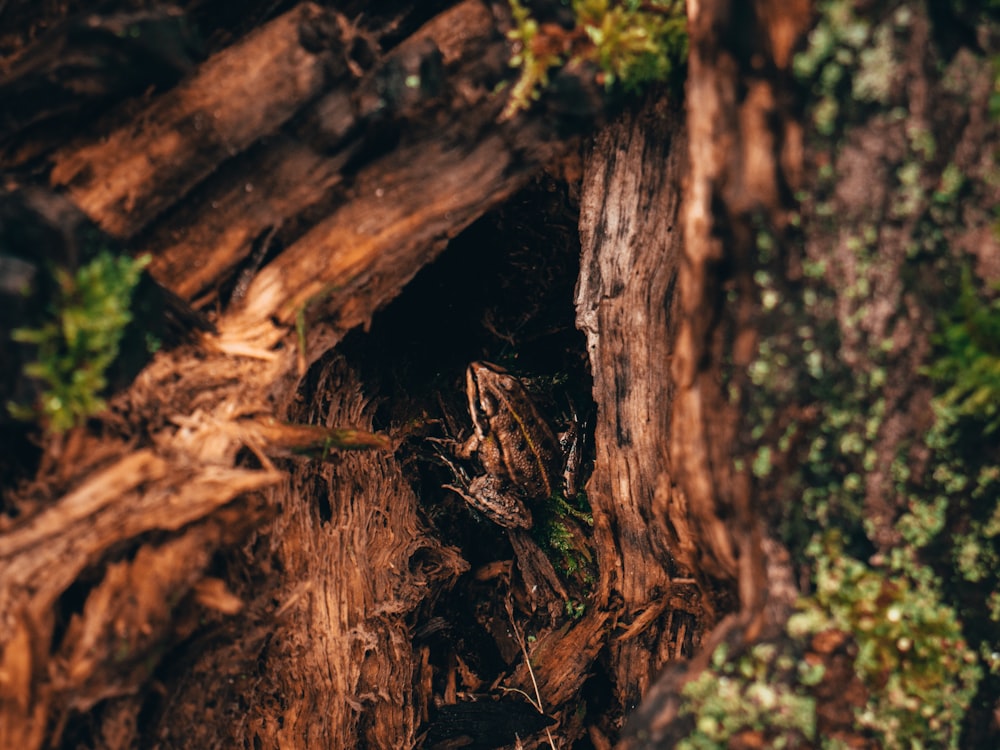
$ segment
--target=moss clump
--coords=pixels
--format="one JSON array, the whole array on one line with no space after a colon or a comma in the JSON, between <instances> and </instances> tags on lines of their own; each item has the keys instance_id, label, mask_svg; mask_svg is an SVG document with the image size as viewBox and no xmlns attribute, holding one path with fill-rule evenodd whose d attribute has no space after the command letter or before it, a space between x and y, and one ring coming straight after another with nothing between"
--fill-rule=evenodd
<instances>
[{"instance_id":1,"label":"moss clump","mask_svg":"<svg viewBox=\"0 0 1000 750\"><path fill-rule=\"evenodd\" d=\"M727 750L736 738L745 735L749 746L780 748L812 745L816 735L816 700L808 692L823 676L822 665L811 665L801 658L802 654L796 643L785 641L781 643L757 643L744 653L731 656L725 643L712 654L712 666L683 688L685 701L679 712L694 722L694 729L675 746L680 750Z\"/></svg>"},{"instance_id":2,"label":"moss clump","mask_svg":"<svg viewBox=\"0 0 1000 750\"><path fill-rule=\"evenodd\" d=\"M588 64L596 67L598 80L608 90L618 87L626 91L634 91L651 82L665 80L672 71L682 66L687 56L687 41L685 4L679 0L663 0L643 4L635 0L615 3L610 0L572 0L571 6L575 22L573 29L566 29L557 24L541 24L519 0L509 0L515 26L507 35L516 46L511 65L520 69L520 75L511 92L503 117L510 117L530 106L548 84L551 72L562 66Z\"/></svg>"},{"instance_id":3,"label":"moss clump","mask_svg":"<svg viewBox=\"0 0 1000 750\"><path fill-rule=\"evenodd\" d=\"M130 308L132 293L149 258L134 259L104 251L74 274L64 269L53 269L57 292L48 309L47 321L37 328L21 328L12 332L15 341L37 347L37 360L24 366L24 375L39 382L41 393L36 405L29 407L11 403L6 406L13 417L23 419L41 419L48 429L58 432L71 428L106 406L101 394L107 386L106 371L117 356L122 333L132 318Z\"/></svg>"},{"instance_id":4,"label":"moss clump","mask_svg":"<svg viewBox=\"0 0 1000 750\"><path fill-rule=\"evenodd\" d=\"M984 661L996 675L1000 672L1000 596L995 593L1000 585L1000 449L991 449L1000 421L1000 347L1000 302L978 292L966 267L959 273L953 305L941 316L935 339L935 357L925 370L935 384L934 421L923 441L934 460L919 482L910 475L902 459L893 465L901 491L907 495L907 510L898 524L908 542L925 549L936 558L966 622L971 623Z\"/></svg>"},{"instance_id":5,"label":"moss clump","mask_svg":"<svg viewBox=\"0 0 1000 750\"><path fill-rule=\"evenodd\" d=\"M686 716L694 727L677 746L686 750L723 750L745 739L741 746L838 748L844 746L841 739L818 734L820 694L813 693L824 682L825 668L820 654L811 651L815 644L838 632L853 642L854 670L863 688L851 733L875 740L879 747L958 747L962 719L976 691L980 675L977 657L967 644L953 609L941 601L938 583L929 569L901 556L880 570L845 554L840 537L836 532L815 538L808 552L814 561L815 592L798 600L797 611L787 622L787 638L757 644L732 655L725 643L713 654L711 667L685 686L681 716Z\"/></svg>"},{"instance_id":6,"label":"moss clump","mask_svg":"<svg viewBox=\"0 0 1000 750\"><path fill-rule=\"evenodd\" d=\"M593 526L593 521L585 494L578 494L573 505L557 493L537 509L535 531L536 538L547 551L548 555L555 565L566 575L579 577L585 585L590 585L594 579L594 563L588 540L579 525Z\"/></svg>"},{"instance_id":7,"label":"moss clump","mask_svg":"<svg viewBox=\"0 0 1000 750\"><path fill-rule=\"evenodd\" d=\"M954 610L942 602L940 584L930 569L911 559L912 549L901 548L885 570L876 569L844 553L838 533L831 533L815 539L809 551L815 562L815 592L799 601L799 612L787 623L790 635L801 638L834 629L851 634L857 646L854 670L868 689L868 702L856 712L858 727L875 735L883 747L958 747L962 719L974 695L981 675L976 654L968 646Z\"/></svg>"}]
</instances>

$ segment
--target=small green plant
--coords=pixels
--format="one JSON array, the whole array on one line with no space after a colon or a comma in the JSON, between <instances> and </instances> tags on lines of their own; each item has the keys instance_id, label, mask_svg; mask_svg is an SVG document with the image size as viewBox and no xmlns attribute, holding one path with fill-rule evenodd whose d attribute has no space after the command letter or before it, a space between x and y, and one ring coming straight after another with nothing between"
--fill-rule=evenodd
<instances>
[{"instance_id":1,"label":"small green plant","mask_svg":"<svg viewBox=\"0 0 1000 750\"><path fill-rule=\"evenodd\" d=\"M149 258L145 256L137 259L104 251L74 274L64 269L54 269L57 291L49 310L49 319L38 328L23 328L13 331L13 340L37 347L37 360L24 366L24 374L40 382L41 394L36 406L8 404L8 411L17 419L42 419L48 429L58 432L71 428L106 406L100 394L107 387L106 370L116 357L121 336L132 315L129 309L133 291Z\"/></svg>"},{"instance_id":2,"label":"small green plant","mask_svg":"<svg viewBox=\"0 0 1000 750\"><path fill-rule=\"evenodd\" d=\"M567 600L565 603L565 610L567 615L573 619L580 619L585 614L586 606L584 602L573 600Z\"/></svg>"},{"instance_id":3,"label":"small green plant","mask_svg":"<svg viewBox=\"0 0 1000 750\"><path fill-rule=\"evenodd\" d=\"M580 532L578 522L592 527L593 522L585 496L581 494L576 498L577 508L572 505L559 494L555 494L539 510L535 529L540 542L547 551L555 564L567 575L574 575L582 572L584 580L589 582L592 578L593 557L585 538Z\"/></svg>"},{"instance_id":4,"label":"small green plant","mask_svg":"<svg viewBox=\"0 0 1000 750\"><path fill-rule=\"evenodd\" d=\"M651 82L665 79L687 59L686 8L681 0L662 0L644 3L633 0L614 2L610 0L573 0L572 5L576 23L572 31L553 24L541 25L519 0L509 0L515 27L507 34L516 47L510 66L520 68L520 75L513 87L503 117L508 118L529 107L531 102L538 99L549 82L550 72L562 65L588 63L597 66L599 83L609 90L617 86L626 91L634 91Z\"/></svg>"}]
</instances>

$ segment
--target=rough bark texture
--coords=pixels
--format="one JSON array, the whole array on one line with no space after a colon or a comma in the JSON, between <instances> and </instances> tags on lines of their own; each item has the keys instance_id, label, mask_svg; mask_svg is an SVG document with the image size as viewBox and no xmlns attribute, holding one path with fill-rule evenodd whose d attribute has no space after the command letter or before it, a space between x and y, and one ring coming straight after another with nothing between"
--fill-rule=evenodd
<instances>
[{"instance_id":1,"label":"rough bark texture","mask_svg":"<svg viewBox=\"0 0 1000 750\"><path fill-rule=\"evenodd\" d=\"M441 546L418 519L416 497L391 457L357 453L340 453L322 463L300 459L289 464L289 479L270 495L268 503L281 509L260 541L257 561L280 573L275 586L238 592L252 602L250 609L274 622L265 632L254 622L236 631L236 642L220 639L206 645L183 673L174 675L165 692L171 699L157 718L157 742L170 747L262 746L405 747L414 744L416 729L423 719L414 703L415 666L411 635L403 619L422 605L431 592L446 590L466 564L454 551ZM318 392L333 394L330 404L305 404L289 416L299 422L370 430L370 409L355 377L334 356L317 365L314 384ZM186 718L190 705L244 706L248 709L201 725L194 736ZM205 678L221 665L234 679Z\"/></svg>"},{"instance_id":2,"label":"rough bark texture","mask_svg":"<svg viewBox=\"0 0 1000 750\"><path fill-rule=\"evenodd\" d=\"M630 723L623 747L659 747L684 737L689 726L677 721L682 686L708 666L708 658L721 641L737 649L745 639L756 640L764 626L772 633L782 626L796 593L779 550L767 556L766 529L756 503L741 424L746 407L747 369L757 350L755 319L758 303L753 278L758 226L787 227L788 198L801 154L801 132L781 104L786 96L792 48L810 20L808 2L783 5L761 2L750 5L710 0L689 3L690 56L685 100L690 169L685 187L682 251L678 266L675 342L670 363L673 386L673 411L669 428L670 468L685 504L674 512L683 535L686 561L701 583L717 627L703 642L703 650L686 669L676 665L664 673Z\"/></svg>"},{"instance_id":3,"label":"rough bark texture","mask_svg":"<svg viewBox=\"0 0 1000 750\"><path fill-rule=\"evenodd\" d=\"M946 538L916 552L901 517L920 508L925 494L948 495L930 476L952 448L932 447L925 435L939 417L931 413L934 330L940 331L942 302L970 247L980 274L998 257L995 234L987 238L980 206L996 204L995 184L982 170L994 170L996 130L986 115L985 79L996 76L971 50L996 44L995 29L963 27L963 20L926 5L769 3L689 2L691 50L687 97L691 168L685 211L685 255L680 270L681 314L673 368L677 388L672 427L672 467L688 500L700 554L692 566L713 583L736 583L736 612L705 639L705 650L686 668L671 668L651 690L630 724L623 748L665 747L695 735L704 741L718 720L730 747L770 747L783 729L760 717L733 718L754 705L751 689L709 660L713 647L724 643L727 663L753 664L755 644L781 651L795 639L784 627L797 596L808 597L832 581L810 567L821 556L788 530L817 539L849 539L872 577L886 576L876 598L841 582L840 601L869 609L880 622L896 615L877 611L879 602L914 584L918 559L948 570ZM784 739L813 747L830 738L860 748L901 744L883 673L865 674L857 643L871 648L863 619L807 638L795 657L824 667L824 680L808 691L817 701L814 726ZM924 594L912 621L963 614L965 635L995 643L995 629L982 630L982 613L951 586ZM823 33L844 31L852 22L865 32L859 55L841 70L845 52L824 46ZM909 728L922 744L958 743L962 725L918 722ZM962 737L962 746L981 747L996 735L975 700ZM948 512L947 537L969 522L967 499L961 491ZM792 77L792 52L805 48L804 33L818 18L823 18L802 64ZM682 696L700 675L716 690L699 704ZM969 677L953 665L934 678L953 691ZM901 691L917 691L920 677L906 674L905 658L893 674ZM949 169L962 174L961 200L946 187ZM723 714L714 713L725 690L736 690ZM770 537L781 525L792 556ZM830 556L848 554L834 543ZM783 682L770 674L771 689Z\"/></svg>"},{"instance_id":4,"label":"rough bark texture","mask_svg":"<svg viewBox=\"0 0 1000 750\"><path fill-rule=\"evenodd\" d=\"M594 514L594 531L600 574L597 596L601 606L620 606L619 624L626 630L611 640L616 698L623 707L634 705L665 662L691 653L705 624L697 601L692 609L675 610L670 594L693 584L688 565L698 541L688 531L684 500L675 487L670 468L670 449L663 437L669 433L674 386L663 368L671 360L674 337L677 272L684 242L680 224L681 187L687 164L685 127L681 113L664 95L650 99L641 111L627 115L598 134L585 167L580 218L582 257L577 303L579 327L587 334L596 403L603 405L595 425L596 463L587 491ZM687 627L688 643L671 629Z\"/></svg>"},{"instance_id":5,"label":"rough bark texture","mask_svg":"<svg viewBox=\"0 0 1000 750\"><path fill-rule=\"evenodd\" d=\"M110 234L126 239L151 222L164 209L181 198L225 160L275 130L324 89L329 69L341 43L329 36L336 28L336 19L308 2L271 22L200 66L196 75L155 100L140 117L106 135L100 142L70 147L54 155L51 178L54 185L67 187L73 201ZM347 72L343 62L331 74ZM304 39L299 35L312 31L312 38Z\"/></svg>"}]
</instances>

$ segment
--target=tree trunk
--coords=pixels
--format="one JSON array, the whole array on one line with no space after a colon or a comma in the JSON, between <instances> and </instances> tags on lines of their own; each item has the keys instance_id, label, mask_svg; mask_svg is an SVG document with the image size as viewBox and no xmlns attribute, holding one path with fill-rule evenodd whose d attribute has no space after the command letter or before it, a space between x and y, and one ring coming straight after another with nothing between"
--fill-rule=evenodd
<instances>
[{"instance_id":1,"label":"tree trunk","mask_svg":"<svg viewBox=\"0 0 1000 750\"><path fill-rule=\"evenodd\" d=\"M688 503L699 555L692 567L713 584L736 582L739 607L704 640L706 648L687 668L667 671L632 719L624 747L664 747L686 738L744 747L770 746L778 742L814 746L831 737L850 747L960 743L973 748L995 732L976 705L992 705L996 688L984 682L975 701L976 669L942 664L942 692L920 698L928 716L961 693L962 710L942 723L894 715L897 696L918 693L923 678L909 671L909 644L927 656L937 648L936 623L948 622L967 666L977 661L960 634L982 643L996 644L996 629L983 627L983 611L965 600L986 570L958 572L947 550L982 510L972 511L960 489L945 489L933 480L980 463L953 443L983 435L982 414L969 405L959 426L929 377L949 348L934 336L971 247L982 283L999 249L980 206L996 204L995 182L984 175L996 168L967 156L995 152L996 122L988 120L984 81L991 75L971 50L996 43L995 25L974 27L975 11L956 16L915 2L901 7L756 3L701 2L689 5L691 49L687 107L692 168L686 196L685 253L679 277L681 300L673 367L676 386L670 464ZM800 725L767 720L753 695L764 672L773 710L814 717ZM823 681L806 688L773 655L823 666ZM894 622L902 607L907 609L907 636L869 636L870 623ZM788 617L797 610L831 618L804 636ZM891 654L902 647L901 661L866 672L864 651ZM964 588L967 593L920 583L932 570ZM988 481L978 487L987 508L995 508L996 488ZM942 526L929 525L928 503L942 503ZM817 705L792 708L793 696L812 696ZM853 563L851 555L862 557L850 578L836 578ZM944 187L949 169L963 187ZM954 224L959 193L964 226ZM963 730L960 712L973 708Z\"/></svg>"}]
</instances>

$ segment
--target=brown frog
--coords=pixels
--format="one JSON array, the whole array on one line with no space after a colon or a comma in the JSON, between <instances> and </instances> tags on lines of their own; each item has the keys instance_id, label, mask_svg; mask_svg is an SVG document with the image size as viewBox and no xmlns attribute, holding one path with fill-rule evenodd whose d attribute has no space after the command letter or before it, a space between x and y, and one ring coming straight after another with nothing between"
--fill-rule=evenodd
<instances>
[{"instance_id":1,"label":"brown frog","mask_svg":"<svg viewBox=\"0 0 1000 750\"><path fill-rule=\"evenodd\" d=\"M524 501L550 497L557 490L563 461L559 442L519 380L498 366L482 361L469 364L466 375L466 390L474 433L455 451L459 457L469 458L476 454L485 473L475 478L464 488L447 485L465 499L472 507L498 524L509 529L530 528L534 520Z\"/></svg>"}]
</instances>

